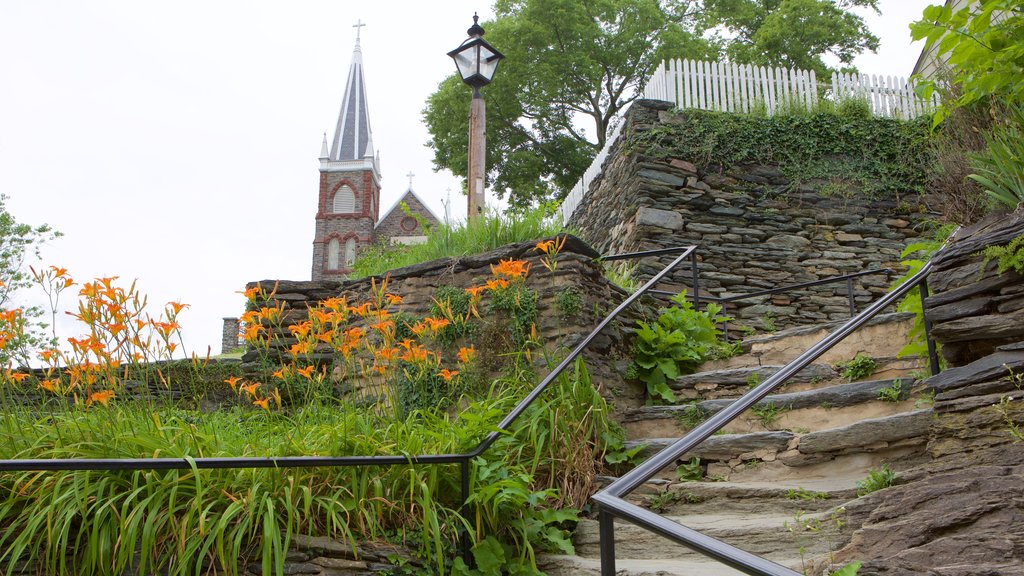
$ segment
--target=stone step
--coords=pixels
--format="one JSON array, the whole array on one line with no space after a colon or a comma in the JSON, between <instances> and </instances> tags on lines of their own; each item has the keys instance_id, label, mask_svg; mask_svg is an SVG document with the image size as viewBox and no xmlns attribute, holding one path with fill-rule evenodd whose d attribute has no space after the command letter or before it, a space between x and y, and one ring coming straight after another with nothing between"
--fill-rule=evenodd
<instances>
[{"instance_id":1,"label":"stone step","mask_svg":"<svg viewBox=\"0 0 1024 576\"><path fill-rule=\"evenodd\" d=\"M761 335L743 340L741 345L744 353L736 357L708 362L701 367L702 371L747 367L755 365L782 365L795 358L845 322L839 321L812 326L801 326L766 335ZM913 314L904 312L878 315L823 355L817 362L833 365L850 360L859 354L866 354L873 357L892 357L907 343L909 331L913 324Z\"/></svg>"},{"instance_id":2,"label":"stone step","mask_svg":"<svg viewBox=\"0 0 1024 576\"><path fill-rule=\"evenodd\" d=\"M742 572L708 559L637 559L616 557L616 576L743 576ZM558 555L540 555L538 559L538 568L549 576L600 576L600 557L589 557Z\"/></svg>"},{"instance_id":3,"label":"stone step","mask_svg":"<svg viewBox=\"0 0 1024 576\"><path fill-rule=\"evenodd\" d=\"M706 476L732 480L747 480L798 479L802 476L814 475L823 468L827 477L829 467L866 474L867 470L885 461L900 459L912 460L924 456L924 447L933 415L932 409L928 408L857 421L840 427L799 434L787 431L755 432L744 434L723 434L713 436L671 466L662 471L658 477L676 479L676 466L686 463L693 457L700 458L702 470ZM643 446L642 454L653 454L675 442L679 438L646 438L625 442L628 448ZM809 466L813 470L800 470Z\"/></svg>"},{"instance_id":4,"label":"stone step","mask_svg":"<svg viewBox=\"0 0 1024 576\"><path fill-rule=\"evenodd\" d=\"M770 395L758 402L754 410L743 414L724 429L726 433L741 433L785 429L809 432L847 425L865 418L877 418L914 409L914 402L905 402L911 395L912 381L906 377L896 379L837 384L824 387ZM734 399L719 398L682 405L646 406L627 411L623 414L621 422L629 437L665 437L680 436L699 423L733 403ZM880 399L883 391L894 390L898 386L901 392L894 402Z\"/></svg>"},{"instance_id":5,"label":"stone step","mask_svg":"<svg viewBox=\"0 0 1024 576\"><path fill-rule=\"evenodd\" d=\"M724 510L718 513L665 517L671 520L749 552L760 555L773 561L783 563L799 557L801 547L805 555L814 556L828 551L828 545L819 534L810 533L809 527L823 527L830 519L830 512L807 514L751 514L747 511L735 512ZM617 559L677 559L699 561L707 560L704 556L684 546L662 538L644 529L627 522L617 520L615 524L615 547ZM600 553L598 522L592 519L582 519L577 525L573 540L577 556L598 558Z\"/></svg>"}]
</instances>

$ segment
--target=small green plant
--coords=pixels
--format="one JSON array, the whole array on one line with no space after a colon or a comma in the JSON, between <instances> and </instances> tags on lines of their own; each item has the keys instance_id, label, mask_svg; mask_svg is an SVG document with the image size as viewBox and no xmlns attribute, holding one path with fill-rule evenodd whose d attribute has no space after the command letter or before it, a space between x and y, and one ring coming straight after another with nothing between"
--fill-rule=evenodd
<instances>
[{"instance_id":1,"label":"small green plant","mask_svg":"<svg viewBox=\"0 0 1024 576\"><path fill-rule=\"evenodd\" d=\"M897 479L897 474L889 468L888 464L884 464L879 468L869 470L867 477L857 483L857 496L863 496L876 491L893 486Z\"/></svg>"},{"instance_id":2,"label":"small green plant","mask_svg":"<svg viewBox=\"0 0 1024 576\"><path fill-rule=\"evenodd\" d=\"M685 492L668 489L664 491L646 498L644 504L652 511L660 514L665 512L674 504L678 503L697 504L703 501L703 498L690 492Z\"/></svg>"},{"instance_id":3,"label":"small green plant","mask_svg":"<svg viewBox=\"0 0 1024 576\"><path fill-rule=\"evenodd\" d=\"M915 408L919 408L918 409L933 405L935 401L935 390L928 390L921 393L919 397L915 401Z\"/></svg>"},{"instance_id":4,"label":"small green plant","mask_svg":"<svg viewBox=\"0 0 1024 576\"><path fill-rule=\"evenodd\" d=\"M637 264L627 264L620 262L616 264L605 263L603 267L604 274L608 281L631 294L635 292L640 287L641 283L634 276Z\"/></svg>"},{"instance_id":5,"label":"small green plant","mask_svg":"<svg viewBox=\"0 0 1024 576\"><path fill-rule=\"evenodd\" d=\"M780 416L788 409L782 406L777 406L773 401L769 401L758 405L751 408L751 412L755 414L764 428L771 429Z\"/></svg>"},{"instance_id":6,"label":"small green plant","mask_svg":"<svg viewBox=\"0 0 1024 576\"><path fill-rule=\"evenodd\" d=\"M703 422L709 414L707 410L700 406L698 402L694 401L681 410L676 413L676 420L680 427L686 430L691 430Z\"/></svg>"},{"instance_id":7,"label":"small green plant","mask_svg":"<svg viewBox=\"0 0 1024 576\"><path fill-rule=\"evenodd\" d=\"M752 372L747 378L747 385L748 389L752 389L757 387L762 382L760 374L757 372Z\"/></svg>"},{"instance_id":8,"label":"small green plant","mask_svg":"<svg viewBox=\"0 0 1024 576\"><path fill-rule=\"evenodd\" d=\"M862 564L860 561L855 561L847 564L835 571L830 572L830 576L857 576Z\"/></svg>"},{"instance_id":9,"label":"small green plant","mask_svg":"<svg viewBox=\"0 0 1024 576\"><path fill-rule=\"evenodd\" d=\"M864 354L859 354L851 360L847 362L837 364L837 369L840 370L842 376L850 382L862 380L873 374L877 367L877 363L871 356Z\"/></svg>"},{"instance_id":10,"label":"small green plant","mask_svg":"<svg viewBox=\"0 0 1024 576\"><path fill-rule=\"evenodd\" d=\"M932 239L909 244L902 252L900 263L907 268L907 272L893 282L890 290L897 288L918 272L943 245L948 238L957 229L955 225L950 224L937 227L932 234ZM908 334L908 343L897 353L897 357L915 356L923 358L929 354L924 326L924 314L920 294L919 287L914 287L900 302L897 306L897 310L901 312L910 312L914 314L914 323Z\"/></svg>"},{"instance_id":11,"label":"small green plant","mask_svg":"<svg viewBox=\"0 0 1024 576\"><path fill-rule=\"evenodd\" d=\"M818 492L807 490L803 488L789 489L786 494L787 499L794 500L807 501L826 500L830 498L830 495L826 492Z\"/></svg>"},{"instance_id":12,"label":"small green plant","mask_svg":"<svg viewBox=\"0 0 1024 576\"><path fill-rule=\"evenodd\" d=\"M571 286L560 291L556 299L556 306L559 316L563 320L567 320L575 318L579 316L582 310L583 304L582 294L575 288Z\"/></svg>"},{"instance_id":13,"label":"small green plant","mask_svg":"<svg viewBox=\"0 0 1024 576\"><path fill-rule=\"evenodd\" d=\"M989 246L979 253L984 257L980 267L983 272L989 261L997 260L997 273L1002 274L1011 269L1024 276L1024 234L1014 237L1006 246Z\"/></svg>"},{"instance_id":14,"label":"small green plant","mask_svg":"<svg viewBox=\"0 0 1024 576\"><path fill-rule=\"evenodd\" d=\"M687 482L700 481L704 476L699 457L694 456L688 462L681 464L677 467L677 477L680 481Z\"/></svg>"},{"instance_id":15,"label":"small green plant","mask_svg":"<svg viewBox=\"0 0 1024 576\"><path fill-rule=\"evenodd\" d=\"M903 391L903 383L901 379L895 379L890 386L880 389L877 396L879 400L886 402L897 402L902 399Z\"/></svg>"},{"instance_id":16,"label":"small green plant","mask_svg":"<svg viewBox=\"0 0 1024 576\"><path fill-rule=\"evenodd\" d=\"M1024 430L1022 430L1021 424L1015 421L1011 413L1014 401L1013 396L1004 396L1000 401L998 405L998 409L1005 423L1014 443L1024 442Z\"/></svg>"},{"instance_id":17,"label":"small green plant","mask_svg":"<svg viewBox=\"0 0 1024 576\"><path fill-rule=\"evenodd\" d=\"M774 333L777 329L776 325L774 312L770 310L765 312L762 322L762 329L769 333Z\"/></svg>"},{"instance_id":18,"label":"small green plant","mask_svg":"<svg viewBox=\"0 0 1024 576\"><path fill-rule=\"evenodd\" d=\"M650 323L639 321L633 352L634 359L627 376L646 383L650 399L657 402L674 403L676 398L668 383L683 374L692 373L713 351L721 348L723 344L719 339L720 331L715 325L730 319L720 315L721 307L710 303L704 311L696 310L683 292L672 299L673 306L662 309L656 322Z\"/></svg>"}]
</instances>

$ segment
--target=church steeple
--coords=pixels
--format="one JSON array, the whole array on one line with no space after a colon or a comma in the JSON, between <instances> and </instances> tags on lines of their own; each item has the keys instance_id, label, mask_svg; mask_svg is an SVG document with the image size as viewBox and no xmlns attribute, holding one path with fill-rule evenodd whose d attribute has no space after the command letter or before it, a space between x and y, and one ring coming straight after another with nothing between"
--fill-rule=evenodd
<instances>
[{"instance_id":1,"label":"church steeple","mask_svg":"<svg viewBox=\"0 0 1024 576\"><path fill-rule=\"evenodd\" d=\"M361 49L358 30L366 24L356 23L357 36L347 80L346 87L330 152L330 161L352 161L374 156L368 111Z\"/></svg>"},{"instance_id":2,"label":"church steeple","mask_svg":"<svg viewBox=\"0 0 1024 576\"><path fill-rule=\"evenodd\" d=\"M374 150L369 119L361 49L358 31L364 24L358 21L356 40L334 136L329 145L325 135L320 154L320 184L313 249L312 276L314 280L343 278L348 274L360 250L375 243L374 226L379 217L380 183L379 154Z\"/></svg>"}]
</instances>

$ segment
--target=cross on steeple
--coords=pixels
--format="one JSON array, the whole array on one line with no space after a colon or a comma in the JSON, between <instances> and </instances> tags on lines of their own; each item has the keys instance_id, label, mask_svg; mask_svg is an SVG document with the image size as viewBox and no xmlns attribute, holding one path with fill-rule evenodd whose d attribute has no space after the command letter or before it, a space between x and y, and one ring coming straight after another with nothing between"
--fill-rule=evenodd
<instances>
[{"instance_id":1,"label":"cross on steeple","mask_svg":"<svg viewBox=\"0 0 1024 576\"><path fill-rule=\"evenodd\" d=\"M415 175L411 170L406 176L409 178L409 190L412 190L412 180Z\"/></svg>"},{"instance_id":2,"label":"cross on steeple","mask_svg":"<svg viewBox=\"0 0 1024 576\"><path fill-rule=\"evenodd\" d=\"M366 25L366 24L361 22L361 19L357 19L357 24L353 25L357 30L357 40L356 38L357 42L360 38L361 27L367 26Z\"/></svg>"}]
</instances>

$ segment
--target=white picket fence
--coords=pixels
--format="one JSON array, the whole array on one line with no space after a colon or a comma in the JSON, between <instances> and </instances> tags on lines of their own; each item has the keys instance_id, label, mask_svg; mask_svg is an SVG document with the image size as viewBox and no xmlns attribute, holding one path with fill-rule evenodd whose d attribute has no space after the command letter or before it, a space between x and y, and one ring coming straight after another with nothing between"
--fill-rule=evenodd
<instances>
[{"instance_id":1,"label":"white picket fence","mask_svg":"<svg viewBox=\"0 0 1024 576\"><path fill-rule=\"evenodd\" d=\"M938 95L927 101L919 98L905 79L887 76L832 73L831 85L819 86L814 71L808 71L726 63L675 59L662 63L646 84L642 98L672 102L680 109L699 109L737 113L761 112L770 115L797 108L812 110L822 97L835 102L858 98L868 104L874 115L907 119L931 112L939 104ZM607 136L605 145L562 203L560 210L563 222L567 221L589 189L590 185L601 173L603 164L611 148L619 137L627 106L619 114L617 125Z\"/></svg>"}]
</instances>

